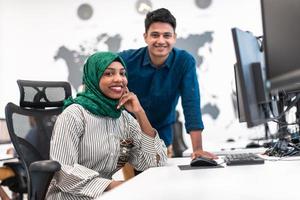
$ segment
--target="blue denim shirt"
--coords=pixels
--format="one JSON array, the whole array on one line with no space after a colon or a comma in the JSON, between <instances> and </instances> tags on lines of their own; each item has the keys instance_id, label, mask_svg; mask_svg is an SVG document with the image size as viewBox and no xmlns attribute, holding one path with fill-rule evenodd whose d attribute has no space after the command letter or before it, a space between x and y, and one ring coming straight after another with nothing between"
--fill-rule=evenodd
<instances>
[{"instance_id":1,"label":"blue denim shirt","mask_svg":"<svg viewBox=\"0 0 300 200\"><path fill-rule=\"evenodd\" d=\"M202 120L200 105L200 94L196 71L196 66L194 58L188 53L186 51L173 48L166 61L161 67L157 68L151 63L147 47L134 50L127 50L119 53L127 66L128 82L128 89L136 94L147 115L152 126L158 131L160 138L164 140L167 147L172 143L172 125L175 121L176 113L176 106L180 95L181 97L185 120L185 125L187 132L194 130L202 130L204 127Z\"/></svg>"}]
</instances>

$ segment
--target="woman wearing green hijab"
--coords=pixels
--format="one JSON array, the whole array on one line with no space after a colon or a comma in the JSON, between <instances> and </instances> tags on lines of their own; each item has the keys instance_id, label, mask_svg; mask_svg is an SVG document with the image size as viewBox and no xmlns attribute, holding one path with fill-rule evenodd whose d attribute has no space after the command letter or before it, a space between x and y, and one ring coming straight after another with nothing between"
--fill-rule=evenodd
<instances>
[{"instance_id":1,"label":"woman wearing green hijab","mask_svg":"<svg viewBox=\"0 0 300 200\"><path fill-rule=\"evenodd\" d=\"M96 53L89 57L84 66L83 78L85 85L85 90L78 94L76 98L70 98L65 101L65 110L58 118L55 125L51 141L50 155L51 159L56 160L62 165L61 170L56 173L50 185L47 195L47 199L93 199L99 197L103 192L111 189L122 183L122 181L113 181L111 176L128 162L138 171L143 171L148 168L164 165L167 160L165 144L160 140L156 130L152 128L143 109L134 93L128 91L125 65L121 58L116 54L109 52ZM135 117L134 119L127 111L131 112Z\"/></svg>"}]
</instances>

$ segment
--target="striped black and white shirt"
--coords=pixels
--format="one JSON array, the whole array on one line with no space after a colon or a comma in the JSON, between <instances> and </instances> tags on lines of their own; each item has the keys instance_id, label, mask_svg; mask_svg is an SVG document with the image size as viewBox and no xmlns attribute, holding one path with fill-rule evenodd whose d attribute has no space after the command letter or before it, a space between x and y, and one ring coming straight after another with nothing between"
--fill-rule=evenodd
<instances>
[{"instance_id":1,"label":"striped black and white shirt","mask_svg":"<svg viewBox=\"0 0 300 200\"><path fill-rule=\"evenodd\" d=\"M124 156L133 165L136 170L143 171L151 167L163 166L167 161L166 148L157 133L155 138L150 137L142 132L138 123L128 112L123 111L120 117L116 119L94 115L77 104L72 104L64 110L64 111L58 118L55 125L51 141L50 154L51 159L59 162L62 166L61 170L55 174L48 190L47 199L52 200L62 199L67 200L76 199L93 199L99 197L111 182L113 174L120 169L124 161ZM129 150L122 146L123 141L132 141Z\"/></svg>"}]
</instances>

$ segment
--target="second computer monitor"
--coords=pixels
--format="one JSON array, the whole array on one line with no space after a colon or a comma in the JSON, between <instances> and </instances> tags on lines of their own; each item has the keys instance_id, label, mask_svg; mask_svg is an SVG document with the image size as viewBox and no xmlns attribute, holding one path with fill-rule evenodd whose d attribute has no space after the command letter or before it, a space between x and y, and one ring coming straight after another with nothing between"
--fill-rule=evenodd
<instances>
[{"instance_id":1,"label":"second computer monitor","mask_svg":"<svg viewBox=\"0 0 300 200\"><path fill-rule=\"evenodd\" d=\"M269 101L268 96L265 90L264 61L259 42L255 36L248 32L243 31L237 28L233 28L232 31L233 38L237 62L235 66L235 75L237 87L238 103L238 108L240 121L246 121L248 127L252 127L261 124L266 123L270 117L268 116L269 110L268 111Z\"/></svg>"},{"instance_id":2,"label":"second computer monitor","mask_svg":"<svg viewBox=\"0 0 300 200\"><path fill-rule=\"evenodd\" d=\"M261 0L264 41L264 49L266 57L266 71L268 82L268 86L271 92L275 93L281 90L296 90L300 88L300 28L299 24L300 14L300 0Z\"/></svg>"}]
</instances>

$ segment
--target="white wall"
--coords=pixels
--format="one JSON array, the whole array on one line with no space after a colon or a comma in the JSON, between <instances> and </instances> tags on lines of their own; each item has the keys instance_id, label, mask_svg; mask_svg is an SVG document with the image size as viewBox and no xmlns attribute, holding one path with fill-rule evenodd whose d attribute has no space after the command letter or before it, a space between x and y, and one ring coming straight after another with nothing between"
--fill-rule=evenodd
<instances>
[{"instance_id":1,"label":"white wall","mask_svg":"<svg viewBox=\"0 0 300 200\"><path fill-rule=\"evenodd\" d=\"M136 3L141 0L55 0L48 1L32 0L0 0L0 113L0 118L4 118L4 107L7 102L12 101L17 103L19 98L16 79L51 80L68 80L68 68L64 59L55 60L54 57L58 51L59 47L63 46L84 57L93 52L94 47L98 50L108 50L108 45L103 41L118 34L122 37L120 50L131 48L137 48L145 45L142 36L144 29L143 23L145 15L136 12ZM235 27L252 31L256 35L261 35L260 0L212 0L211 6L204 10L197 7L194 0L151 0L153 10L165 6L176 16L178 24L177 33L179 38L186 39L189 35L196 34L200 35L207 31L212 31L213 41L199 48L198 54L204 57L203 63L199 67L198 73L202 98L202 106L208 105L217 107L220 112L217 118L213 119L211 115L203 115L206 128L207 137L214 136L224 140L230 134L237 135L243 132L249 132L243 124L239 124L234 113L232 102L232 92L235 88L233 76L233 65L235 58L230 28ZM91 5L93 9L93 17L89 20L81 20L77 15L77 9L83 2ZM107 33L102 41L97 42L96 37ZM80 50L80 45L86 47L85 51ZM260 128L250 130L259 133Z\"/></svg>"}]
</instances>

